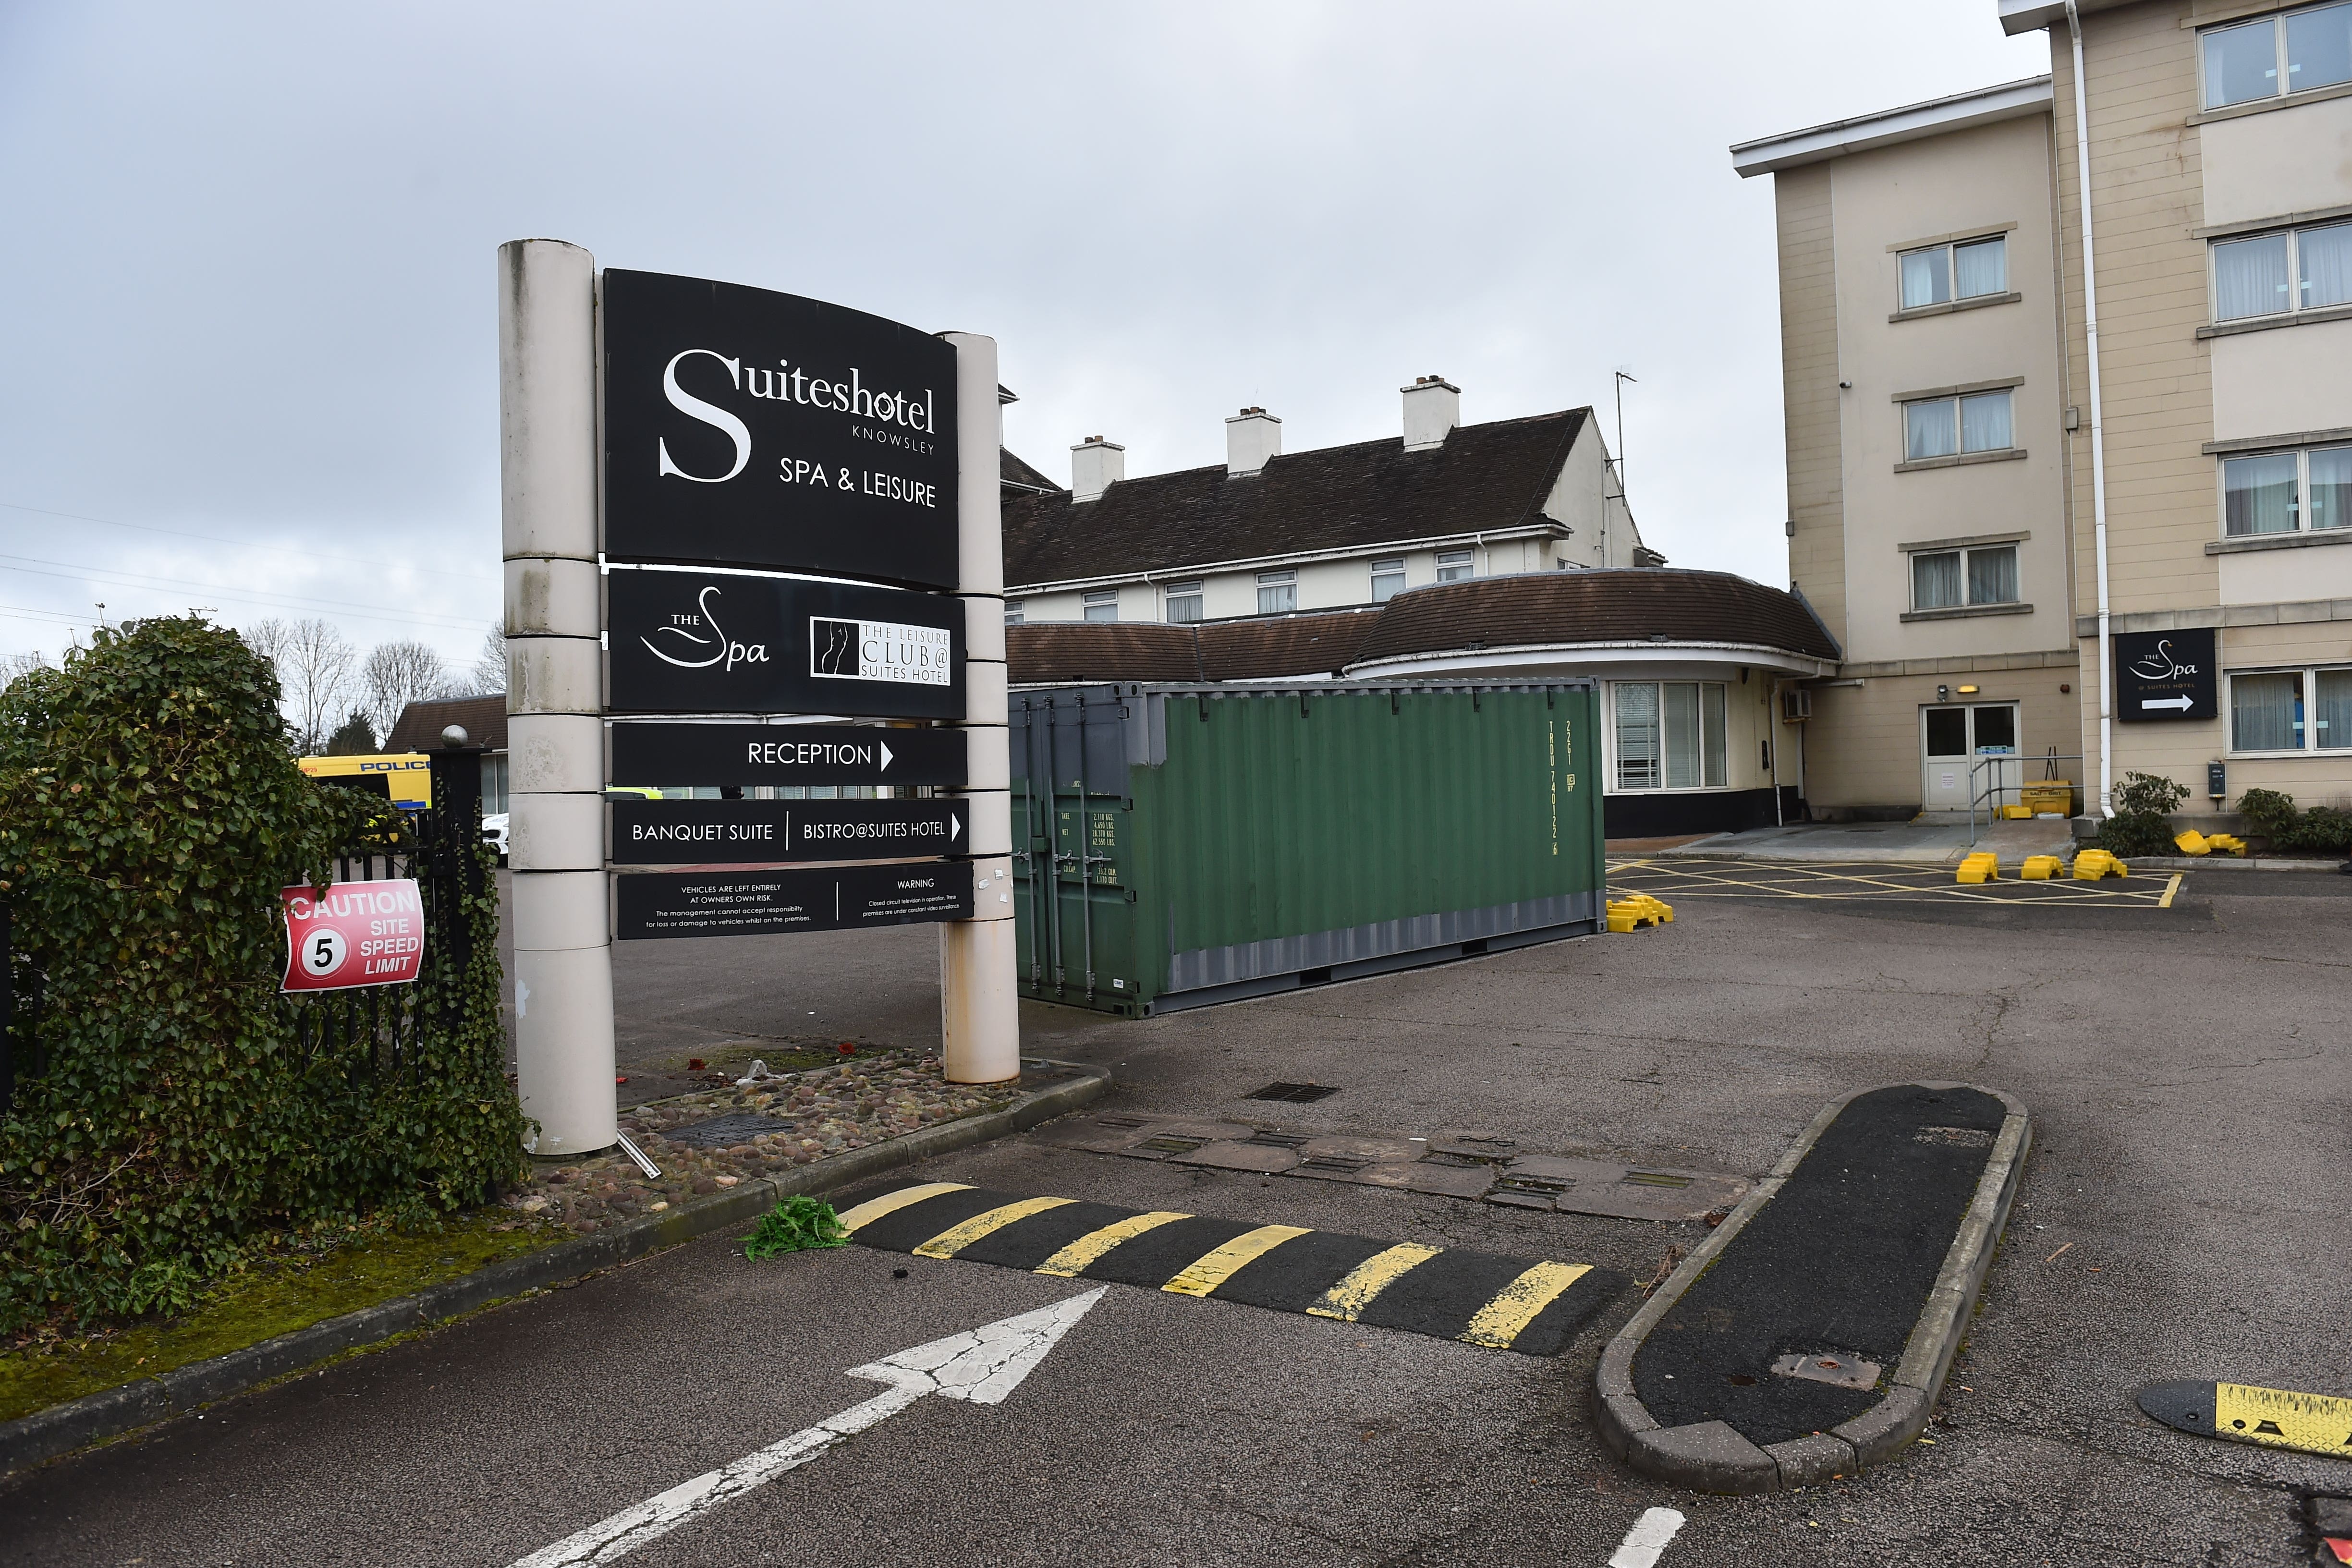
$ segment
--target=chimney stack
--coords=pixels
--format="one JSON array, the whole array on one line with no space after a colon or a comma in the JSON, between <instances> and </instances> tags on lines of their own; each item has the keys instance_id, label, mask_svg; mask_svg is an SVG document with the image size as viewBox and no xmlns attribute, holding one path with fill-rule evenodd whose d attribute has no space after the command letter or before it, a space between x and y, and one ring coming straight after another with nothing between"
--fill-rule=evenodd
<instances>
[{"instance_id":1,"label":"chimney stack","mask_svg":"<svg viewBox=\"0 0 2352 1568\"><path fill-rule=\"evenodd\" d=\"M1124 447L1095 434L1071 448L1073 502L1087 502L1097 499L1112 485L1124 479Z\"/></svg>"},{"instance_id":2,"label":"chimney stack","mask_svg":"<svg viewBox=\"0 0 2352 1568\"><path fill-rule=\"evenodd\" d=\"M1228 435L1228 477L1257 474L1270 458L1280 454L1280 420L1261 407L1246 407L1225 421Z\"/></svg>"},{"instance_id":3,"label":"chimney stack","mask_svg":"<svg viewBox=\"0 0 2352 1568\"><path fill-rule=\"evenodd\" d=\"M1409 452L1440 447L1460 422L1459 390L1439 375L1418 376L1413 384L1402 388L1403 410L1402 433L1403 449Z\"/></svg>"}]
</instances>

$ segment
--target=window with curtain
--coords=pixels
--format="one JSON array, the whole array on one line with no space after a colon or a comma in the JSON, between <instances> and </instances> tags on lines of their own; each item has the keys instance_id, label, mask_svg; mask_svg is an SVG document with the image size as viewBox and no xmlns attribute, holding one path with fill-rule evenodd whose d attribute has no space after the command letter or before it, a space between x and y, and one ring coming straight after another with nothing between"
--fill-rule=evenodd
<instances>
[{"instance_id":1,"label":"window with curtain","mask_svg":"<svg viewBox=\"0 0 2352 1568\"><path fill-rule=\"evenodd\" d=\"M1919 612L1964 606L1962 559L1959 551L1915 553L1912 557L1913 609Z\"/></svg>"},{"instance_id":2,"label":"window with curtain","mask_svg":"<svg viewBox=\"0 0 2352 1568\"><path fill-rule=\"evenodd\" d=\"M2021 602L2017 546L2007 543L1952 549L1914 551L1911 556L1913 611L1928 611Z\"/></svg>"},{"instance_id":3,"label":"window with curtain","mask_svg":"<svg viewBox=\"0 0 2352 1568\"><path fill-rule=\"evenodd\" d=\"M1441 551L1435 556L1436 581L1448 582L1468 580L1475 575L1473 554L1471 550Z\"/></svg>"},{"instance_id":4,"label":"window with curtain","mask_svg":"<svg viewBox=\"0 0 2352 1568\"><path fill-rule=\"evenodd\" d=\"M2332 226L2298 231L2294 236L2297 260L2297 308L2310 308L2352 302L2352 224L2338 224Z\"/></svg>"},{"instance_id":5,"label":"window with curtain","mask_svg":"<svg viewBox=\"0 0 2352 1568\"><path fill-rule=\"evenodd\" d=\"M2018 577L2017 549L2013 545L1969 549L1967 553L1969 600L1971 604L2016 603L2020 599Z\"/></svg>"},{"instance_id":6,"label":"window with curtain","mask_svg":"<svg viewBox=\"0 0 2352 1568\"><path fill-rule=\"evenodd\" d=\"M1956 455L1958 449L1953 400L1947 399L1905 403L1906 462Z\"/></svg>"},{"instance_id":7,"label":"window with curtain","mask_svg":"<svg viewBox=\"0 0 2352 1568\"><path fill-rule=\"evenodd\" d=\"M2223 524L2226 537L2244 537L2288 533L2302 528L2336 528L2352 525L2352 446L2335 446L2227 457L2221 460Z\"/></svg>"},{"instance_id":8,"label":"window with curtain","mask_svg":"<svg viewBox=\"0 0 2352 1568\"><path fill-rule=\"evenodd\" d=\"M2303 708L2304 677L2300 672L2234 674L2231 678L2231 747L2237 751L2266 751L2303 748Z\"/></svg>"},{"instance_id":9,"label":"window with curtain","mask_svg":"<svg viewBox=\"0 0 2352 1568\"><path fill-rule=\"evenodd\" d=\"M1901 253L1899 256L1900 308L1908 309L2003 293L2007 290L2005 235L1983 239L1935 246Z\"/></svg>"},{"instance_id":10,"label":"window with curtain","mask_svg":"<svg viewBox=\"0 0 2352 1568\"><path fill-rule=\"evenodd\" d=\"M1906 461L1916 462L1958 454L2006 450L2013 447L2012 395L2009 388L1958 397L1918 401L1904 403Z\"/></svg>"},{"instance_id":11,"label":"window with curtain","mask_svg":"<svg viewBox=\"0 0 2352 1568\"><path fill-rule=\"evenodd\" d=\"M1617 786L1620 790L1654 789L1660 786L1659 717L1659 686L1653 683L1618 683L1613 685Z\"/></svg>"},{"instance_id":12,"label":"window with curtain","mask_svg":"<svg viewBox=\"0 0 2352 1568\"><path fill-rule=\"evenodd\" d=\"M1087 591L1083 596L1083 617L1087 622L1116 622L1118 619L1118 592L1115 590Z\"/></svg>"},{"instance_id":13,"label":"window with curtain","mask_svg":"<svg viewBox=\"0 0 2352 1568\"><path fill-rule=\"evenodd\" d=\"M1715 789L1727 786L1727 688L1723 683L1674 682L1612 682L1616 748L1616 787L1619 790Z\"/></svg>"},{"instance_id":14,"label":"window with curtain","mask_svg":"<svg viewBox=\"0 0 2352 1568\"><path fill-rule=\"evenodd\" d=\"M1297 574L1294 570L1256 573L1258 613L1295 612L1297 607Z\"/></svg>"},{"instance_id":15,"label":"window with curtain","mask_svg":"<svg viewBox=\"0 0 2352 1568\"><path fill-rule=\"evenodd\" d=\"M1004 623L1008 626L1024 624L1025 617L1025 601L1005 601L1004 616Z\"/></svg>"},{"instance_id":16,"label":"window with curtain","mask_svg":"<svg viewBox=\"0 0 2352 1568\"><path fill-rule=\"evenodd\" d=\"M1165 613L1168 623L1189 623L1200 622L1203 617L1203 582L1199 580L1167 584L1165 590Z\"/></svg>"},{"instance_id":17,"label":"window with curtain","mask_svg":"<svg viewBox=\"0 0 2352 1568\"><path fill-rule=\"evenodd\" d=\"M2286 15L2205 31L2200 39L2204 81L2203 102L2208 110L2286 95L2352 81L2352 4L2340 3L2313 6Z\"/></svg>"},{"instance_id":18,"label":"window with curtain","mask_svg":"<svg viewBox=\"0 0 2352 1568\"><path fill-rule=\"evenodd\" d=\"M2352 669L2326 669L2314 672L2313 691L2312 746L2315 749L2352 749Z\"/></svg>"},{"instance_id":19,"label":"window with curtain","mask_svg":"<svg viewBox=\"0 0 2352 1568\"><path fill-rule=\"evenodd\" d=\"M1370 564L1371 603L1383 604L1405 589L1405 562L1401 559L1377 559Z\"/></svg>"},{"instance_id":20,"label":"window with curtain","mask_svg":"<svg viewBox=\"0 0 2352 1568\"><path fill-rule=\"evenodd\" d=\"M2002 450L2012 446L2011 392L2004 391L1967 396L1959 399L1960 446L1964 453Z\"/></svg>"}]
</instances>

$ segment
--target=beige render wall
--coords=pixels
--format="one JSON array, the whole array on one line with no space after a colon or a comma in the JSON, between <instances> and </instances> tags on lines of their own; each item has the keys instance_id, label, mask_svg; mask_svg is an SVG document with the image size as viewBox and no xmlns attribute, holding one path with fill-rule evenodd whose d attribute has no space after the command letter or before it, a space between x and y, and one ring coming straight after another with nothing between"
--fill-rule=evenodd
<instances>
[{"instance_id":1,"label":"beige render wall","mask_svg":"<svg viewBox=\"0 0 2352 1568\"><path fill-rule=\"evenodd\" d=\"M1833 162L1785 170L1775 174L1789 518L1796 528L1790 543L1790 578L1841 643L1847 631L1836 265L1832 195Z\"/></svg>"},{"instance_id":2,"label":"beige render wall","mask_svg":"<svg viewBox=\"0 0 2352 1568\"><path fill-rule=\"evenodd\" d=\"M2180 25L2189 13L2185 0L2096 12L2085 18L2107 481L2110 606L2116 614L2218 607L2219 571L2202 547L2217 535L2213 460L2201 452L2214 427L2210 355L2195 333L2209 316L2205 244L2191 234L2203 224L2201 141L2197 125L2197 34ZM2068 296L2068 375L2088 402L2072 58L2061 28L2052 47L2062 256ZM2175 767L2184 746L2219 756L2219 725L2161 727L2116 723L2114 775L2158 762ZM2096 613L2088 418L2072 447L2077 615ZM2095 647L2085 646L2082 750L2095 758L2098 737Z\"/></svg>"},{"instance_id":3,"label":"beige render wall","mask_svg":"<svg viewBox=\"0 0 2352 1568\"><path fill-rule=\"evenodd\" d=\"M1937 685L1953 688L1952 702L1987 703L2014 701L2020 705L2020 747L2027 756L2026 779L2038 781L2045 769L2031 760L2053 747L2061 753L2076 752L2082 673L2064 660L2072 655L2052 653L2042 667L1868 676L1861 687L1820 687L1812 692L1812 718L1804 725L1805 800L1816 817L1917 811L1923 803L1920 708L1937 703ZM2063 762L2059 776L2082 784L2082 762ZM1959 684L1978 684L1981 691L1964 699L1956 693Z\"/></svg>"}]
</instances>

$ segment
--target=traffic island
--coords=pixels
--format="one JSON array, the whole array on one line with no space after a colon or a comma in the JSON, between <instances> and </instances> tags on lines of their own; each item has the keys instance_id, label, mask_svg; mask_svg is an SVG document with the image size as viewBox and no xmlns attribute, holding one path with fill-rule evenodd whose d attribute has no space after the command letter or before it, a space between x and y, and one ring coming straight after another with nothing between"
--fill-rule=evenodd
<instances>
[{"instance_id":1,"label":"traffic island","mask_svg":"<svg viewBox=\"0 0 2352 1568\"><path fill-rule=\"evenodd\" d=\"M1672 1484L1710 1493L1754 1494L1812 1485L1891 1459L1921 1436L1965 1333L2030 1148L2030 1122L2023 1104L2000 1090L1930 1082L1860 1091L1829 1104L1762 1181L1606 1346L1596 1376L1596 1418L1605 1444L1634 1469Z\"/></svg>"},{"instance_id":2,"label":"traffic island","mask_svg":"<svg viewBox=\"0 0 2352 1568\"><path fill-rule=\"evenodd\" d=\"M1108 1090L1111 1075L1099 1067L1030 1059L1023 1061L1018 1091L983 1112L896 1133L881 1132L873 1141L720 1186L672 1202L656 1198L643 1214L615 1213L608 1202L593 1216L591 1229L393 1296L378 1295L371 1303L175 1365L168 1354L126 1369L113 1385L0 1424L0 1476L121 1435L509 1299L562 1284L711 1233L748 1224L793 1193L827 1193L940 1155L1023 1131L1087 1104ZM528 1247L540 1238L519 1232L499 1243ZM512 1216L489 1227L519 1223Z\"/></svg>"}]
</instances>

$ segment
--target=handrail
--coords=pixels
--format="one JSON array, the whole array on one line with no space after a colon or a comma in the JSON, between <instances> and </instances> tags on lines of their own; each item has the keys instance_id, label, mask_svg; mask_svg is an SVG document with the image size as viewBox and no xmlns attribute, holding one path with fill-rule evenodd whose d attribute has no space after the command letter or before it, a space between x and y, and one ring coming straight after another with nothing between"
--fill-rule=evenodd
<instances>
[{"instance_id":1,"label":"handrail","mask_svg":"<svg viewBox=\"0 0 2352 1568\"><path fill-rule=\"evenodd\" d=\"M1970 847L1974 847L1978 841L1976 810L1980 801L1987 805L1987 829L1995 819L1993 797L2004 792L2021 792L2025 781L2021 778L2019 784L2011 786L1990 781L1982 791L1976 788L1976 776L1979 768L1990 768L1991 765L2011 762L2024 764L2036 762L2052 764L2073 760L2086 760L2084 754L2063 754L2054 752L2038 753L2019 752L1979 756L1971 762L1969 769ZM1988 780L1998 777L1988 770Z\"/></svg>"}]
</instances>

